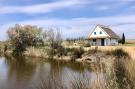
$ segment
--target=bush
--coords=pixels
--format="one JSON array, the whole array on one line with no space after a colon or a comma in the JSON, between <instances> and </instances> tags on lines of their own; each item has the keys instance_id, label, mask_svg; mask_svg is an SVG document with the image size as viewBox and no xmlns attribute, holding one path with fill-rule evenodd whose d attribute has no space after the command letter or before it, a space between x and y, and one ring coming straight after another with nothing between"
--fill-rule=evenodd
<instances>
[{"instance_id":1,"label":"bush","mask_svg":"<svg viewBox=\"0 0 135 89\"><path fill-rule=\"evenodd\" d=\"M48 59L54 59L52 58L56 55L56 51L53 49L50 48L46 49L48 57L50 58Z\"/></svg>"},{"instance_id":2,"label":"bush","mask_svg":"<svg viewBox=\"0 0 135 89\"><path fill-rule=\"evenodd\" d=\"M25 25L26 26L16 25L13 27L9 28L9 30L7 32L9 38L11 42L13 49L14 47L13 52L13 54L18 55L22 55L22 54L26 49L26 48L30 46L34 46L39 43L41 42L42 43L40 36L41 34L41 28L39 28L35 26Z\"/></svg>"},{"instance_id":3,"label":"bush","mask_svg":"<svg viewBox=\"0 0 135 89\"><path fill-rule=\"evenodd\" d=\"M58 52L56 52L59 57L64 56L68 55L67 54L67 51L66 50L63 46L59 46L56 51Z\"/></svg>"},{"instance_id":4,"label":"bush","mask_svg":"<svg viewBox=\"0 0 135 89\"><path fill-rule=\"evenodd\" d=\"M103 52L97 48L99 47L97 46L93 49L89 49L87 53L88 54L93 54L101 52Z\"/></svg>"},{"instance_id":5,"label":"bush","mask_svg":"<svg viewBox=\"0 0 135 89\"><path fill-rule=\"evenodd\" d=\"M73 49L71 58L73 61L77 58L81 58L82 56L83 53L84 55L84 50L81 46L79 49L75 48Z\"/></svg>"},{"instance_id":6,"label":"bush","mask_svg":"<svg viewBox=\"0 0 135 89\"><path fill-rule=\"evenodd\" d=\"M89 44L88 42L84 44L84 47L91 47L90 42Z\"/></svg>"},{"instance_id":7,"label":"bush","mask_svg":"<svg viewBox=\"0 0 135 89\"><path fill-rule=\"evenodd\" d=\"M112 55L113 55L119 58L124 57L130 57L129 54L122 49L117 49L112 51L111 50Z\"/></svg>"},{"instance_id":8,"label":"bush","mask_svg":"<svg viewBox=\"0 0 135 89\"><path fill-rule=\"evenodd\" d=\"M43 50L43 49L38 48L34 47L28 47L24 53L26 55L32 57L42 57L46 56L46 55Z\"/></svg>"},{"instance_id":9,"label":"bush","mask_svg":"<svg viewBox=\"0 0 135 89\"><path fill-rule=\"evenodd\" d=\"M120 59L115 59L114 62L114 72L116 77L116 81L118 85L119 88L122 89L135 89L133 88L134 86L134 81L132 81L131 77L129 76L131 72L132 74L132 72L128 70L130 69L128 65L130 62L130 66L131 68L131 64L130 61L126 58L122 58Z\"/></svg>"}]
</instances>

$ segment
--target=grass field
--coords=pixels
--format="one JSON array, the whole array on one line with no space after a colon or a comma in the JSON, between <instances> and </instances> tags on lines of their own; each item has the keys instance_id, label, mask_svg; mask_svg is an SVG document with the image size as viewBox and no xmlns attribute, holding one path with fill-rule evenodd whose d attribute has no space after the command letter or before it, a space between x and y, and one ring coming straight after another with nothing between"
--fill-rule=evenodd
<instances>
[{"instance_id":1,"label":"grass field","mask_svg":"<svg viewBox=\"0 0 135 89\"><path fill-rule=\"evenodd\" d=\"M135 46L135 39L129 39L131 40L126 40L126 44L125 42L124 46Z\"/></svg>"}]
</instances>

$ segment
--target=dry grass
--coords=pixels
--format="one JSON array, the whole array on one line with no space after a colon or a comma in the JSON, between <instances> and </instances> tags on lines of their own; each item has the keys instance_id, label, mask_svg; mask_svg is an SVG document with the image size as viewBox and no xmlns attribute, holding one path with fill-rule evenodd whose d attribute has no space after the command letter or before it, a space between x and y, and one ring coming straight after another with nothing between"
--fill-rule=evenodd
<instances>
[{"instance_id":1,"label":"dry grass","mask_svg":"<svg viewBox=\"0 0 135 89\"><path fill-rule=\"evenodd\" d=\"M95 71L97 75L95 80L92 82L91 82L89 77L85 76L80 77L78 78L74 78L70 85L69 86L71 87L65 87L64 85L60 84L58 84L58 80L54 79L53 77L46 81L46 80L41 81L41 86L37 87L37 89L135 89L135 55L135 47L123 46L107 46L103 47L90 47L85 48L86 52L88 50L94 50L92 49L101 50L99 51L105 53L109 52L109 53L114 56L115 60L107 61L105 63L105 67L102 66L100 62L98 66L96 65L92 66L96 69ZM32 47L27 49L28 54L32 56L32 55L41 56L43 50L39 49L36 49ZM106 77L104 79L99 76L102 74L102 73L106 75ZM100 69L99 67L100 65Z\"/></svg>"},{"instance_id":2,"label":"dry grass","mask_svg":"<svg viewBox=\"0 0 135 89\"><path fill-rule=\"evenodd\" d=\"M125 46L98 46L98 48L96 49L103 51L103 52L116 50L117 49L122 49L128 53L131 57L133 59L135 59L135 54L134 56L135 52L135 47ZM92 47L87 48L83 48L87 51L90 50L91 48L91 50L96 48L96 46L92 46Z\"/></svg>"},{"instance_id":3,"label":"dry grass","mask_svg":"<svg viewBox=\"0 0 135 89\"><path fill-rule=\"evenodd\" d=\"M92 47L84 47L85 51L91 50L95 50L97 48L99 50L103 51L104 52L108 51L112 51L116 49L122 49L128 53L131 57L133 59L135 59L135 54L134 56L135 52L135 47L131 46L97 46L99 47L95 46L90 46ZM79 48L81 46L68 46L68 48ZM67 46L66 45L66 47L67 47Z\"/></svg>"},{"instance_id":4,"label":"dry grass","mask_svg":"<svg viewBox=\"0 0 135 89\"><path fill-rule=\"evenodd\" d=\"M30 48L27 48L24 54L24 55L32 57L44 57L45 55L45 51L44 53L43 49L41 49L33 47L28 47Z\"/></svg>"}]
</instances>

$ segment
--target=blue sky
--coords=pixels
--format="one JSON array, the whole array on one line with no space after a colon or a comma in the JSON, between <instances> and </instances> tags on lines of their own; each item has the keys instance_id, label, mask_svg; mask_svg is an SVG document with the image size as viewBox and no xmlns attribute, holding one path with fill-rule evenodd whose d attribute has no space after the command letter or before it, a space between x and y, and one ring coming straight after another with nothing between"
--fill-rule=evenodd
<instances>
[{"instance_id":1,"label":"blue sky","mask_svg":"<svg viewBox=\"0 0 135 89\"><path fill-rule=\"evenodd\" d=\"M62 32L64 37L76 37L83 36L87 37L89 32L94 28L96 24L100 24L104 25L109 26L119 35L120 35L124 32L126 36L126 38L130 39L134 39L135 37L135 0L0 0L0 40L5 40L7 36L6 37L6 32L9 27L14 26L14 24L20 24L24 25L28 24L32 25L36 25L40 27L43 27L43 29L50 29L48 28L60 29Z\"/></svg>"}]
</instances>

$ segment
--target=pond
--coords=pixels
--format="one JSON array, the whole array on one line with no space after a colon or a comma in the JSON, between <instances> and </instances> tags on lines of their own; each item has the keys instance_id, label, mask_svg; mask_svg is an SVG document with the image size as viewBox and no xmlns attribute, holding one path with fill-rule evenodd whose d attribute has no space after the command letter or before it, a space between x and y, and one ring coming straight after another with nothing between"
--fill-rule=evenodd
<instances>
[{"instance_id":1,"label":"pond","mask_svg":"<svg viewBox=\"0 0 135 89\"><path fill-rule=\"evenodd\" d=\"M87 83L92 85L93 82L97 80L97 78L101 78L104 79L104 74L99 72L97 77L97 73L96 69L98 68L93 68L93 69L88 65L76 63L67 62L43 61L39 61L39 59L35 58L14 58L11 56L7 56L5 57L0 57L0 89L48 89L57 89L56 87L62 86L63 88L64 89L71 89L72 86L73 88L73 81L81 81L87 82L84 84L88 84ZM48 87L46 88L40 88L42 87Z\"/></svg>"}]
</instances>

